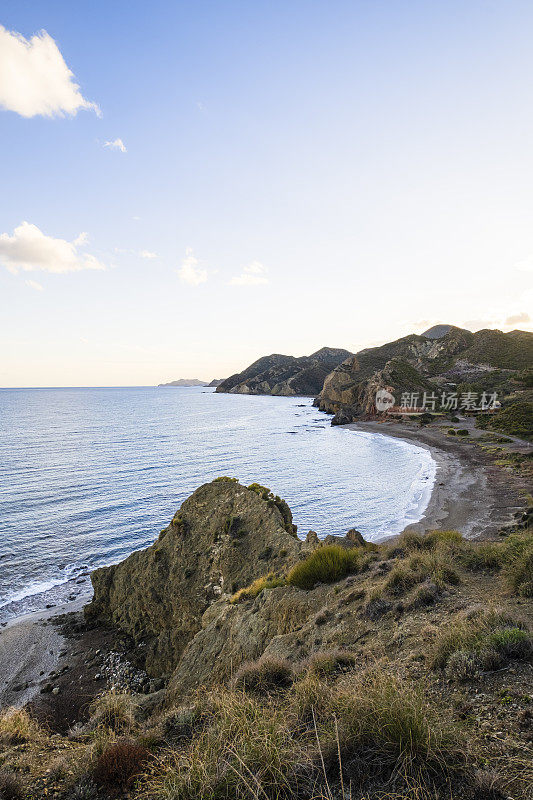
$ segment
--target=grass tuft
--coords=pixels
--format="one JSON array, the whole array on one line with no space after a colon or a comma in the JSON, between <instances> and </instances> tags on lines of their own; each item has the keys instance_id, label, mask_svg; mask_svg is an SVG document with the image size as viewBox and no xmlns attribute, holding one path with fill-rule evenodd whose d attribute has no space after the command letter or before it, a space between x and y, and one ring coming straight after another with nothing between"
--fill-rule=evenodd
<instances>
[{"instance_id":1,"label":"grass tuft","mask_svg":"<svg viewBox=\"0 0 533 800\"><path fill-rule=\"evenodd\" d=\"M268 575L260 577L254 581L247 587L241 589L234 593L230 600L230 603L235 604L242 602L246 600L256 598L262 591L279 587L285 585L285 579L275 576L274 573L269 573Z\"/></svg>"},{"instance_id":2,"label":"grass tuft","mask_svg":"<svg viewBox=\"0 0 533 800\"><path fill-rule=\"evenodd\" d=\"M135 702L130 694L124 692L110 691L102 694L95 698L90 707L90 727L93 729L106 729L118 735L130 732L133 728L135 724Z\"/></svg>"},{"instance_id":3,"label":"grass tuft","mask_svg":"<svg viewBox=\"0 0 533 800\"><path fill-rule=\"evenodd\" d=\"M286 580L288 584L303 589L309 590L319 583L332 583L340 580L350 573L359 571L366 562L362 548L345 549L337 545L326 545L316 549L306 558L295 565L288 574Z\"/></svg>"},{"instance_id":4,"label":"grass tuft","mask_svg":"<svg viewBox=\"0 0 533 800\"><path fill-rule=\"evenodd\" d=\"M23 709L9 708L0 713L0 743L6 745L14 745L37 741L43 735L43 731L36 721L32 718L28 712Z\"/></svg>"},{"instance_id":5,"label":"grass tuft","mask_svg":"<svg viewBox=\"0 0 533 800\"><path fill-rule=\"evenodd\" d=\"M240 667L234 678L233 684L235 688L255 693L264 693L273 690L290 686L293 680L293 671L291 665L285 660L273 656L263 655L259 660L245 663Z\"/></svg>"}]
</instances>

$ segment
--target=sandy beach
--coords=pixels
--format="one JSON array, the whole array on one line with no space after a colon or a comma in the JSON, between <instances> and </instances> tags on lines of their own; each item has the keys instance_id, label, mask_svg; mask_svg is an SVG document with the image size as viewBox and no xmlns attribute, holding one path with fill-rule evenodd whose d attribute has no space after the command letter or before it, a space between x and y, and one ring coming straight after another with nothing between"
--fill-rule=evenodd
<instances>
[{"instance_id":1,"label":"sandy beach","mask_svg":"<svg viewBox=\"0 0 533 800\"><path fill-rule=\"evenodd\" d=\"M474 428L474 419L464 419L455 426L448 422L445 427L467 428L470 434L465 437L447 436L439 423L422 427L416 422L374 421L354 423L344 426L348 429L373 432L406 440L429 450L437 465L436 478L431 496L423 517L419 522L409 526L409 530L422 531L437 529L457 529L467 538L475 539L479 538L488 539L497 536L499 529L512 523L515 514L525 507L525 496L532 488L515 473L497 466L485 451L474 443L484 435L484 431ZM531 445L518 439L510 439L505 448L510 452L524 453L531 452Z\"/></svg>"},{"instance_id":2,"label":"sandy beach","mask_svg":"<svg viewBox=\"0 0 533 800\"><path fill-rule=\"evenodd\" d=\"M94 694L106 687L103 678L96 678L99 652L113 647L113 633L88 631L78 637L74 645L70 637L65 638L58 620L71 613L73 619L82 620L80 611L90 597L90 591L84 591L76 600L45 611L14 620L0 631L0 707L19 706L32 702L42 717L52 713L53 706L64 706L61 716L63 726L68 727L69 705L87 703ZM429 450L437 464L436 478L429 503L421 521L409 526L410 530L423 531L441 528L460 530L467 538L494 538L501 527L512 523L514 515L525 506L525 497L528 487L516 474L495 465L483 449L474 444L482 433L474 429L471 421L461 421L461 427L470 427L471 435L463 438L447 436L439 425L421 427L418 423L376 422L363 422L346 425L348 429L374 432L403 439ZM508 448L517 452L526 452L531 446L518 440L509 443ZM50 680L59 689L55 695L50 692ZM41 690L46 684L49 691L43 694Z\"/></svg>"}]
</instances>

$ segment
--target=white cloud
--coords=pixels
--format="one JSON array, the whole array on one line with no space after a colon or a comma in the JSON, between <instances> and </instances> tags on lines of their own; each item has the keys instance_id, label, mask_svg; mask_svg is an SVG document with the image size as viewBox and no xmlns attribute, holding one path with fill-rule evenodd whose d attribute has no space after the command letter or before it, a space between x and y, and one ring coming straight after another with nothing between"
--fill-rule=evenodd
<instances>
[{"instance_id":1,"label":"white cloud","mask_svg":"<svg viewBox=\"0 0 533 800\"><path fill-rule=\"evenodd\" d=\"M519 323L528 323L532 321L530 315L526 312L521 312L510 316L506 318L505 323L507 325L511 325Z\"/></svg>"},{"instance_id":2,"label":"white cloud","mask_svg":"<svg viewBox=\"0 0 533 800\"><path fill-rule=\"evenodd\" d=\"M82 96L79 85L73 81L74 75L67 66L53 38L44 30L28 39L13 31L9 31L0 25L0 107L17 113L27 118L39 115L51 117L55 116L74 115L81 109L90 109L101 115L99 107Z\"/></svg>"},{"instance_id":3,"label":"white cloud","mask_svg":"<svg viewBox=\"0 0 533 800\"><path fill-rule=\"evenodd\" d=\"M267 268L257 261L253 261L252 263L244 267L240 275L234 277L229 281L230 285L248 286L266 284L269 282L266 276L268 272Z\"/></svg>"},{"instance_id":4,"label":"white cloud","mask_svg":"<svg viewBox=\"0 0 533 800\"><path fill-rule=\"evenodd\" d=\"M198 267L198 260L194 255L192 249L189 247L186 251L186 255L182 262L181 266L178 271L179 276L181 281L189 285L194 286L207 282L207 271Z\"/></svg>"},{"instance_id":5,"label":"white cloud","mask_svg":"<svg viewBox=\"0 0 533 800\"><path fill-rule=\"evenodd\" d=\"M158 257L157 253L150 251L146 250L142 250L139 254L140 257L144 259L155 259Z\"/></svg>"},{"instance_id":6,"label":"white cloud","mask_svg":"<svg viewBox=\"0 0 533 800\"><path fill-rule=\"evenodd\" d=\"M37 291L43 291L43 286L39 283L36 281L30 279L26 279L28 280L25 280L25 284L29 287Z\"/></svg>"},{"instance_id":7,"label":"white cloud","mask_svg":"<svg viewBox=\"0 0 533 800\"><path fill-rule=\"evenodd\" d=\"M47 236L36 226L24 221L19 226L15 228L12 236L6 233L0 234L0 262L13 273L17 274L19 270L26 271L43 271L53 273L64 273L89 269L103 270L107 268L92 255L79 252L78 248L87 242L87 234L81 234L72 242Z\"/></svg>"},{"instance_id":8,"label":"white cloud","mask_svg":"<svg viewBox=\"0 0 533 800\"><path fill-rule=\"evenodd\" d=\"M106 141L103 146L109 148L118 150L123 153L127 152L127 149L124 144L122 139L118 138L112 141Z\"/></svg>"},{"instance_id":9,"label":"white cloud","mask_svg":"<svg viewBox=\"0 0 533 800\"><path fill-rule=\"evenodd\" d=\"M533 272L533 255L530 256L522 260L515 263L514 267L518 270L524 272Z\"/></svg>"}]
</instances>

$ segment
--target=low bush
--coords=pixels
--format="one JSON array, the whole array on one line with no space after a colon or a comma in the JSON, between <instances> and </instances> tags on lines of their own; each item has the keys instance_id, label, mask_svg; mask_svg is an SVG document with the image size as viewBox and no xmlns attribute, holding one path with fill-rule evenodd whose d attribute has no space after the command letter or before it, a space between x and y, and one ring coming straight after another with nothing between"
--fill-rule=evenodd
<instances>
[{"instance_id":1,"label":"low bush","mask_svg":"<svg viewBox=\"0 0 533 800\"><path fill-rule=\"evenodd\" d=\"M39 725L30 715L25 709L9 708L0 713L0 744L9 745L13 745L22 744L36 740L40 738L43 732Z\"/></svg>"},{"instance_id":2,"label":"low bush","mask_svg":"<svg viewBox=\"0 0 533 800\"><path fill-rule=\"evenodd\" d=\"M453 435L453 436L457 435L457 432L455 428L451 428L447 430L448 435Z\"/></svg>"},{"instance_id":3,"label":"low bush","mask_svg":"<svg viewBox=\"0 0 533 800\"><path fill-rule=\"evenodd\" d=\"M384 590L393 595L401 595L415 586L427 580L435 584L437 590L442 588L447 584L456 585L460 580L458 573L439 552L425 551L412 552L407 562L399 562L389 573L384 583ZM424 547L432 546L429 536L420 537L424 542Z\"/></svg>"},{"instance_id":4,"label":"low bush","mask_svg":"<svg viewBox=\"0 0 533 800\"><path fill-rule=\"evenodd\" d=\"M135 702L129 693L115 691L111 691L102 694L95 698L90 707L90 720L89 727L94 728L103 728L111 730L116 734L122 734L131 731L135 724Z\"/></svg>"},{"instance_id":5,"label":"low bush","mask_svg":"<svg viewBox=\"0 0 533 800\"><path fill-rule=\"evenodd\" d=\"M468 429L457 429L456 431L456 435L459 436L468 436L469 434L469 433Z\"/></svg>"},{"instance_id":6,"label":"low bush","mask_svg":"<svg viewBox=\"0 0 533 800\"><path fill-rule=\"evenodd\" d=\"M98 791L98 787L91 776L83 776L74 786L71 790L67 800L99 800L101 796Z\"/></svg>"},{"instance_id":7,"label":"low bush","mask_svg":"<svg viewBox=\"0 0 533 800\"><path fill-rule=\"evenodd\" d=\"M514 593L524 597L533 597L533 537L530 532L512 534L503 544L504 562L504 576L509 586Z\"/></svg>"},{"instance_id":8,"label":"low bush","mask_svg":"<svg viewBox=\"0 0 533 800\"><path fill-rule=\"evenodd\" d=\"M290 686L293 680L293 671L291 665L285 660L272 656L264 655L256 661L243 663L237 672L233 681L233 686L237 689L242 689L249 692L262 693Z\"/></svg>"},{"instance_id":9,"label":"low bush","mask_svg":"<svg viewBox=\"0 0 533 800\"><path fill-rule=\"evenodd\" d=\"M186 749L172 750L161 760L145 783L144 796L153 800L249 800L254 797L269 800L288 800L295 797L311 797L317 772L311 752L294 733L288 709L239 691L220 689L204 698L203 709L205 725L201 732Z\"/></svg>"},{"instance_id":10,"label":"low bush","mask_svg":"<svg viewBox=\"0 0 533 800\"><path fill-rule=\"evenodd\" d=\"M496 611L477 612L472 617L462 616L442 630L436 641L430 660L431 666L436 669L447 669L451 678L455 674L459 680L464 679L469 671L473 674L477 671L493 669L511 660L529 659L533 652L533 638L520 621Z\"/></svg>"},{"instance_id":11,"label":"low bush","mask_svg":"<svg viewBox=\"0 0 533 800\"><path fill-rule=\"evenodd\" d=\"M130 740L122 740L111 744L98 758L92 772L92 776L96 785L105 791L109 797L117 797L132 787L135 780L142 772L150 757L150 752L144 747Z\"/></svg>"},{"instance_id":12,"label":"low bush","mask_svg":"<svg viewBox=\"0 0 533 800\"><path fill-rule=\"evenodd\" d=\"M268 575L260 577L254 581L247 587L241 589L234 593L230 600L230 603L235 604L249 599L253 599L259 595L263 590L272 589L286 584L285 579L275 576L274 573L269 573Z\"/></svg>"},{"instance_id":13,"label":"low bush","mask_svg":"<svg viewBox=\"0 0 533 800\"><path fill-rule=\"evenodd\" d=\"M286 578L287 583L302 589L312 589L317 583L332 583L340 580L350 573L358 571L365 562L362 548L345 549L338 545L326 545L316 549L306 558L298 563L291 569Z\"/></svg>"},{"instance_id":14,"label":"low bush","mask_svg":"<svg viewBox=\"0 0 533 800\"><path fill-rule=\"evenodd\" d=\"M318 652L313 654L303 663L303 668L309 672L321 676L329 676L346 671L352 668L356 662L356 658L355 654L343 649L334 649Z\"/></svg>"},{"instance_id":15,"label":"low bush","mask_svg":"<svg viewBox=\"0 0 533 800\"><path fill-rule=\"evenodd\" d=\"M425 582L416 589L410 603L410 608L418 608L431 605L437 602L439 595L439 591L437 585L431 582Z\"/></svg>"},{"instance_id":16,"label":"low bush","mask_svg":"<svg viewBox=\"0 0 533 800\"><path fill-rule=\"evenodd\" d=\"M200 715L198 711L193 705L189 707L182 707L168 712L163 718L161 722L161 727L162 733L165 739L175 741L187 741L191 739L201 723Z\"/></svg>"}]
</instances>

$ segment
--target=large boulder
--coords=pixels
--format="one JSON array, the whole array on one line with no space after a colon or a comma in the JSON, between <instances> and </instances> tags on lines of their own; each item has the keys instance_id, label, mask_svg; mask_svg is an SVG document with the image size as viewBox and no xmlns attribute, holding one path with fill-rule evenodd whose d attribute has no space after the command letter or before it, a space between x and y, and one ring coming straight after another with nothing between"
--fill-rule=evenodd
<instances>
[{"instance_id":1,"label":"large boulder","mask_svg":"<svg viewBox=\"0 0 533 800\"><path fill-rule=\"evenodd\" d=\"M202 617L210 605L248 585L255 579L271 572L284 574L300 555L302 544L296 537L289 506L262 487L246 488L233 479L219 479L198 488L183 504L171 522L151 547L134 553L121 563L96 570L92 575L94 599L86 609L86 617L116 626L129 635L143 651L147 671L154 675L168 675L174 670L185 648L202 627Z\"/></svg>"}]
</instances>

